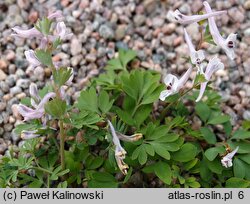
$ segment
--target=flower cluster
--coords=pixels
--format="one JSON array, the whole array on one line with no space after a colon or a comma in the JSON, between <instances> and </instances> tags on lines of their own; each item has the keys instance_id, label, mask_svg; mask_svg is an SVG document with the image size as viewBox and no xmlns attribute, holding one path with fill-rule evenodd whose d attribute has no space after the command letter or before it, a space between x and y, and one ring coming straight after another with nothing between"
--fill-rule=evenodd
<instances>
[{"instance_id":1,"label":"flower cluster","mask_svg":"<svg viewBox=\"0 0 250 204\"><path fill-rule=\"evenodd\" d=\"M213 12L209 4L205 1L203 4L206 12L206 14L199 15L187 16L183 14L178 10L174 11L169 11L167 16L170 21L177 22L184 25L195 23L208 19L208 24L210 33L214 42L225 51L226 55L232 60L236 57L234 51L236 40L236 34L231 34L225 39L221 36L215 22L214 16L215 17L226 13L226 11L219 11ZM200 92L196 102L200 101L206 89L207 84L210 79L215 72L221 69L224 69L224 65L217 56L210 59L207 65L203 62L205 59L204 50L196 50L185 28L184 29L184 37L189 49L189 54L191 61L197 68L197 74L202 74L206 80L203 82L201 82L200 88ZM166 85L167 89L161 92L159 99L163 101L169 96L178 93L181 88L183 88L188 79L192 72L192 68L189 68L183 76L179 80L175 75L169 74L165 77L164 82ZM204 73L203 69L204 65L206 68Z\"/></svg>"},{"instance_id":2,"label":"flower cluster","mask_svg":"<svg viewBox=\"0 0 250 204\"><path fill-rule=\"evenodd\" d=\"M29 121L35 119L41 119L43 127L40 129L54 129L47 126L47 122L50 116L45 112L45 106L48 101L57 97L58 97L62 100L65 100L65 85L70 85L73 79L73 68L68 68L66 69L62 67L60 63L53 62L52 57L52 53L62 41L70 38L73 34L68 31L65 24L62 20L63 20L63 16L60 11L56 11L48 16L48 17L38 21L34 27L30 29L25 30L17 26L11 29L15 32L11 35L17 38L25 38L29 39L36 38L41 41L38 50L28 50L24 52L25 57L30 64L32 68L36 68L38 66L46 66L51 69L53 74L52 78L55 82L55 78L54 78L61 68L62 69L68 71L68 75L63 77L67 79L59 86L52 91L45 94L42 99L40 95L36 84L32 83L29 88L31 99L30 103L31 103L32 108L22 104L18 105L18 109L19 113L24 117L24 121ZM37 130L23 130L20 136L24 139L29 139L40 136Z\"/></svg>"}]
</instances>

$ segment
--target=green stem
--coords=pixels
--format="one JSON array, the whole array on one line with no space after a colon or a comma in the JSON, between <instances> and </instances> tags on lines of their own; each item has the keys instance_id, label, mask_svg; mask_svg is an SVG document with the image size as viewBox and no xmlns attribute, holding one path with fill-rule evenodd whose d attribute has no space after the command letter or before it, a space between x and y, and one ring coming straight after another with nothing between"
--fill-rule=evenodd
<instances>
[{"instance_id":1,"label":"green stem","mask_svg":"<svg viewBox=\"0 0 250 204\"><path fill-rule=\"evenodd\" d=\"M65 159L64 148L65 138L65 134L63 126L63 121L59 120L60 136L60 152L61 162L62 170L66 169L65 168Z\"/></svg>"},{"instance_id":2,"label":"green stem","mask_svg":"<svg viewBox=\"0 0 250 204\"><path fill-rule=\"evenodd\" d=\"M50 177L48 173L47 178L47 188L50 188Z\"/></svg>"},{"instance_id":3,"label":"green stem","mask_svg":"<svg viewBox=\"0 0 250 204\"><path fill-rule=\"evenodd\" d=\"M39 170L45 172L49 174L52 174L52 172L44 168L40 167L31 167L34 169Z\"/></svg>"}]
</instances>

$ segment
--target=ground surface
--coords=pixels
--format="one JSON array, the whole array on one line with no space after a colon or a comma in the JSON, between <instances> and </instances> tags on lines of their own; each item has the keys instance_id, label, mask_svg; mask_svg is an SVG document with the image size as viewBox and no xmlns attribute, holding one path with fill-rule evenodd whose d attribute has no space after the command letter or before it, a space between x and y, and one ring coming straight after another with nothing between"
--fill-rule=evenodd
<instances>
[{"instance_id":1,"label":"ground surface","mask_svg":"<svg viewBox=\"0 0 250 204\"><path fill-rule=\"evenodd\" d=\"M18 115L14 104L18 104L20 99L27 95L29 84L34 81L41 89L50 78L49 70L39 67L33 71L29 66L23 55L24 50L36 48L38 44L33 40L15 40L10 36L12 27L18 25L29 29L37 19L55 10L62 10L65 17L65 22L74 34L72 40L64 43L60 52L55 55L54 60L60 60L66 65L74 68L75 74L73 87L68 90L68 94L74 98L78 96L80 90L86 85L86 77L91 70L101 71L107 60L113 57L119 48L129 48L137 50L142 67L158 70L164 74L171 73L182 74L190 64L185 58L187 51L187 46L184 42L183 33L183 26L171 23L166 18L167 10L179 8L182 13L189 15L196 13L202 9L202 0L191 1L171 0L160 1L156 0L74 0L29 0L0 0L0 155L5 153L10 145L19 145L20 137L13 132L14 126L22 121ZM250 119L250 29L250 0L229 0L227 1L209 1L213 10L228 10L228 15L224 15L216 19L220 31L226 35L235 31L238 35L237 50L236 48L237 57L234 61L230 61L221 50L214 46L203 45L207 52L207 59L218 53L225 65L225 70L218 72L214 85L221 94L225 103L223 110L231 116L236 128L243 119ZM187 29L195 42L200 41L196 25L188 25Z\"/></svg>"}]
</instances>

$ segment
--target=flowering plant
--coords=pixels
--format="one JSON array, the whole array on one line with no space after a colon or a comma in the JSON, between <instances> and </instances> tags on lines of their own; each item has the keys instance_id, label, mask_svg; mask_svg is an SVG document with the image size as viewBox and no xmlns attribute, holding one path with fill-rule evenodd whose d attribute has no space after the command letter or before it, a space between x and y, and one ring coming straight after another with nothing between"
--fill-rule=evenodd
<instances>
[{"instance_id":1,"label":"flowering plant","mask_svg":"<svg viewBox=\"0 0 250 204\"><path fill-rule=\"evenodd\" d=\"M67 29L60 12L56 12L38 21L33 28L26 30L17 27L13 28L13 36L19 38L36 38L40 40L39 47L35 50L24 51L26 58L34 69L39 66L48 67L51 72L51 78L46 87L40 90L35 83L30 85L30 98L21 101L18 110L23 119L23 124L18 125L15 130L25 141L18 151L11 150L9 155L4 157L0 164L0 187L8 187L141 187L250 187L250 175L248 170L250 166L250 126L249 121L245 122L243 127L237 130L233 130L229 116L222 113L220 106L221 98L217 92L211 89L206 90L215 72L224 69L224 65L219 58L215 56L206 61L205 51L201 49L205 39L210 44L212 40L222 48L230 59L235 59L234 49L237 35L231 33L226 40L220 34L215 22L214 16L225 15L225 11L213 12L208 3L204 1L205 14L190 16L183 15L178 10L167 15L170 19L182 24L198 23L202 37L198 47L194 45L186 29L182 30L188 47L190 62L190 66L180 78L169 73L163 79L166 88L160 83L161 73L140 68L136 52L131 50L119 50L117 57L108 62L104 72L91 79L75 101L71 102L65 91L71 84L74 79L74 68L66 67L61 63L53 61L53 53L66 40L70 40L72 33ZM187 82L194 71L196 75L191 88L184 90ZM99 72L94 70L88 77L95 75Z\"/></svg>"}]
</instances>

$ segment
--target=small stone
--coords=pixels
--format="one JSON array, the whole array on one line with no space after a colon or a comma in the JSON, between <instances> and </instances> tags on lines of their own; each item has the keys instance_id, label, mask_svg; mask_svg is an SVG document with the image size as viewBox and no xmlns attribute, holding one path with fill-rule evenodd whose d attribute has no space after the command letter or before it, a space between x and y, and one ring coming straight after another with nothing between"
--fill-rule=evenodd
<instances>
[{"instance_id":1,"label":"small stone","mask_svg":"<svg viewBox=\"0 0 250 204\"><path fill-rule=\"evenodd\" d=\"M30 84L30 80L28 79L18 79L16 85L16 86L20 87L24 89L27 89L28 88Z\"/></svg>"},{"instance_id":2,"label":"small stone","mask_svg":"<svg viewBox=\"0 0 250 204\"><path fill-rule=\"evenodd\" d=\"M147 18L143 15L135 15L133 19L134 23L136 27L139 27L145 23L146 19Z\"/></svg>"},{"instance_id":3,"label":"small stone","mask_svg":"<svg viewBox=\"0 0 250 204\"><path fill-rule=\"evenodd\" d=\"M104 24L100 26L99 31L100 36L104 38L105 39L113 39L115 34L114 33L113 29L108 26L105 24Z\"/></svg>"},{"instance_id":4,"label":"small stone","mask_svg":"<svg viewBox=\"0 0 250 204\"><path fill-rule=\"evenodd\" d=\"M250 120L250 110L249 112L248 110L244 112L243 115L243 119L246 120Z\"/></svg>"},{"instance_id":5,"label":"small stone","mask_svg":"<svg viewBox=\"0 0 250 204\"><path fill-rule=\"evenodd\" d=\"M78 39L74 38L73 38L72 42L71 40L70 51L73 56L78 54L81 53L82 49L82 44Z\"/></svg>"},{"instance_id":6,"label":"small stone","mask_svg":"<svg viewBox=\"0 0 250 204\"><path fill-rule=\"evenodd\" d=\"M13 96L14 95L18 94L22 92L22 89L20 87L16 86L14 88L13 86L10 90L10 92Z\"/></svg>"},{"instance_id":7,"label":"small stone","mask_svg":"<svg viewBox=\"0 0 250 204\"><path fill-rule=\"evenodd\" d=\"M4 70L0 69L0 81L1 81L5 80L7 76L3 71Z\"/></svg>"},{"instance_id":8,"label":"small stone","mask_svg":"<svg viewBox=\"0 0 250 204\"><path fill-rule=\"evenodd\" d=\"M8 65L6 61L2 59L0 59L0 71L5 70L7 69Z\"/></svg>"},{"instance_id":9,"label":"small stone","mask_svg":"<svg viewBox=\"0 0 250 204\"><path fill-rule=\"evenodd\" d=\"M39 16L37 11L31 11L28 17L29 21L29 22L34 23L36 22Z\"/></svg>"},{"instance_id":10,"label":"small stone","mask_svg":"<svg viewBox=\"0 0 250 204\"><path fill-rule=\"evenodd\" d=\"M4 102L0 102L0 112L4 111L6 107L6 103Z\"/></svg>"},{"instance_id":11,"label":"small stone","mask_svg":"<svg viewBox=\"0 0 250 204\"><path fill-rule=\"evenodd\" d=\"M163 19L159 17L155 17L157 18L153 18L152 23L153 27L156 28L163 26L164 22L164 19Z\"/></svg>"},{"instance_id":12,"label":"small stone","mask_svg":"<svg viewBox=\"0 0 250 204\"><path fill-rule=\"evenodd\" d=\"M26 95L23 91L22 93L16 95L17 99L19 99L19 100L26 97Z\"/></svg>"},{"instance_id":13,"label":"small stone","mask_svg":"<svg viewBox=\"0 0 250 204\"><path fill-rule=\"evenodd\" d=\"M248 28L244 31L244 35L248 37L250 37L250 28Z\"/></svg>"},{"instance_id":14,"label":"small stone","mask_svg":"<svg viewBox=\"0 0 250 204\"><path fill-rule=\"evenodd\" d=\"M85 57L88 62L95 62L96 60L96 55L94 54L87 54L89 55L85 55L87 56Z\"/></svg>"},{"instance_id":15,"label":"small stone","mask_svg":"<svg viewBox=\"0 0 250 204\"><path fill-rule=\"evenodd\" d=\"M21 119L21 115L20 115L18 110L18 106L19 105L15 104L11 106L11 108L13 115L16 119Z\"/></svg>"},{"instance_id":16,"label":"small stone","mask_svg":"<svg viewBox=\"0 0 250 204\"><path fill-rule=\"evenodd\" d=\"M9 92L9 88L10 89L7 83L3 81L0 81L0 89L5 93Z\"/></svg>"},{"instance_id":17,"label":"small stone","mask_svg":"<svg viewBox=\"0 0 250 204\"><path fill-rule=\"evenodd\" d=\"M250 10L250 0L247 0L244 4L244 8L247 10Z\"/></svg>"},{"instance_id":18,"label":"small stone","mask_svg":"<svg viewBox=\"0 0 250 204\"><path fill-rule=\"evenodd\" d=\"M124 25L119 25L116 30L115 35L116 40L121 40L123 37L124 39L124 37L126 34L126 27L128 26Z\"/></svg>"},{"instance_id":19,"label":"small stone","mask_svg":"<svg viewBox=\"0 0 250 204\"><path fill-rule=\"evenodd\" d=\"M176 24L174 23L168 23L170 24L165 24L162 28L162 32L165 34L169 35L173 33L176 29Z\"/></svg>"},{"instance_id":20,"label":"small stone","mask_svg":"<svg viewBox=\"0 0 250 204\"><path fill-rule=\"evenodd\" d=\"M8 50L6 54L6 60L10 61L15 59L15 52L12 50Z\"/></svg>"},{"instance_id":21,"label":"small stone","mask_svg":"<svg viewBox=\"0 0 250 204\"><path fill-rule=\"evenodd\" d=\"M73 56L70 61L71 61L71 65L74 67L78 65L83 58L82 55L75 55L77 56Z\"/></svg>"},{"instance_id":22,"label":"small stone","mask_svg":"<svg viewBox=\"0 0 250 204\"><path fill-rule=\"evenodd\" d=\"M44 70L45 69L39 66L34 70L34 75L36 78L37 79L40 81L43 81L44 79L45 74Z\"/></svg>"}]
</instances>

